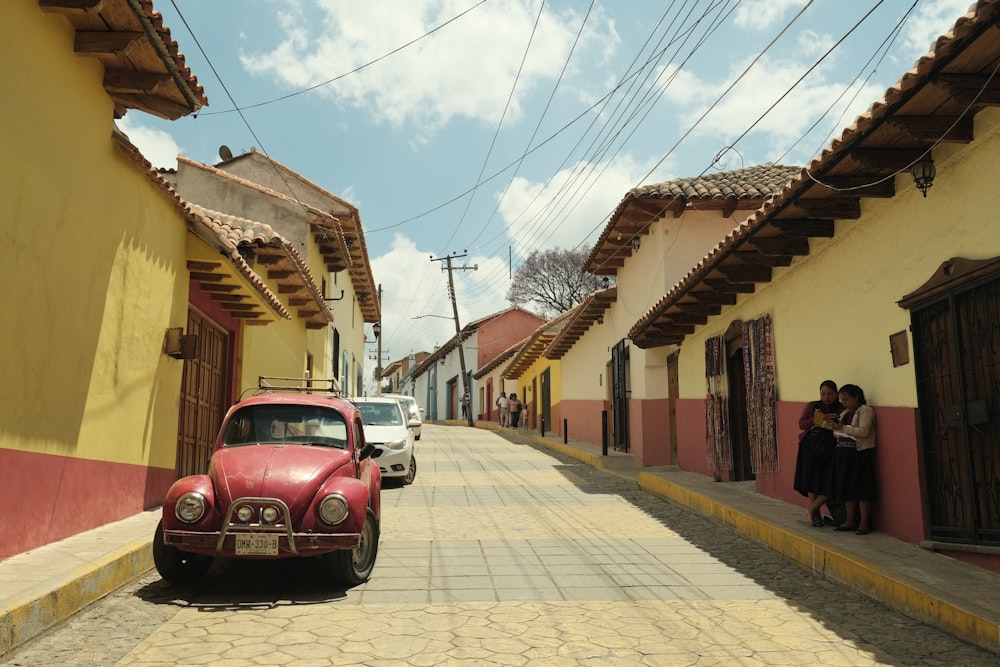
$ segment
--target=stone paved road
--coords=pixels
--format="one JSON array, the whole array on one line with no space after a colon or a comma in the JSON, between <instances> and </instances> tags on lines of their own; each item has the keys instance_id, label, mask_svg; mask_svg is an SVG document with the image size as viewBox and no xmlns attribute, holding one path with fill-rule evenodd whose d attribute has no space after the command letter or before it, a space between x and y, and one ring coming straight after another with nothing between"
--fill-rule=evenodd
<instances>
[{"instance_id":1,"label":"stone paved road","mask_svg":"<svg viewBox=\"0 0 1000 667\"><path fill-rule=\"evenodd\" d=\"M168 587L153 573L6 658L10 665L444 665L998 665L997 657L893 612L849 590L815 578L723 526L644 493L633 482L481 430L426 425L417 450L420 469L414 485L384 489L382 540L376 568L369 583L346 591L317 584L318 564L293 562L220 565L202 585L189 590Z\"/></svg>"}]
</instances>

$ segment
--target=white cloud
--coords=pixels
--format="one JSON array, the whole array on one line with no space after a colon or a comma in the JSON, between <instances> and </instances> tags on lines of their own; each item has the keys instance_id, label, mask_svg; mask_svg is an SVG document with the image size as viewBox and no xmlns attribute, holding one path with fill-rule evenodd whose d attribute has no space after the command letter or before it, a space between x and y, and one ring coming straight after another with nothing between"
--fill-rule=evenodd
<instances>
[{"instance_id":1,"label":"white cloud","mask_svg":"<svg viewBox=\"0 0 1000 667\"><path fill-rule=\"evenodd\" d=\"M695 131L695 135L716 137L719 151L753 126L752 134L738 145L748 164L774 159L809 132L808 138L799 145L785 163L803 163L829 142L825 139L830 131L838 132L884 93L884 89L874 85L863 86L857 82L827 80L824 69L817 69L772 109L767 110L787 92L803 73L806 65L788 60L763 57L749 72L708 114ZM688 107L682 112L681 125L687 127L694 123L726 89L737 74L745 69L747 62L734 64L730 73L717 82L703 81L689 82L690 90L679 93L671 87L667 93L671 100ZM766 147L757 151L762 155L748 155L746 146L749 142ZM820 115L830 109L815 131L810 129ZM699 91L697 95L691 95L690 89Z\"/></svg>"},{"instance_id":2,"label":"white cloud","mask_svg":"<svg viewBox=\"0 0 1000 667\"><path fill-rule=\"evenodd\" d=\"M740 27L755 30L767 28L779 20L786 11L794 7L802 7L802 0L744 0L735 12L734 19L735 24Z\"/></svg>"},{"instance_id":3,"label":"white cloud","mask_svg":"<svg viewBox=\"0 0 1000 667\"><path fill-rule=\"evenodd\" d=\"M442 272L442 262L431 261L432 253L419 249L414 241L401 235L395 235L388 253L371 259L372 270L383 288L382 307L383 356L395 361L413 352L430 351L454 337L455 333L452 305L447 293L447 273ZM503 269L500 259L480 257L467 257L454 261L454 267L479 265L479 271L456 270L453 274L456 292L459 296L459 318L462 325L509 307L502 290L490 289L491 276ZM468 298L476 293L480 297Z\"/></svg>"},{"instance_id":4,"label":"white cloud","mask_svg":"<svg viewBox=\"0 0 1000 667\"><path fill-rule=\"evenodd\" d=\"M150 162L155 168L177 168L177 157L182 151L171 135L166 132L149 128L140 124L131 115L127 115L117 122L119 127Z\"/></svg>"},{"instance_id":5,"label":"white cloud","mask_svg":"<svg viewBox=\"0 0 1000 667\"><path fill-rule=\"evenodd\" d=\"M413 122L426 137L453 118L469 118L493 126L500 120L536 18L537 3L532 0L505 0L483 4L426 38L362 70L316 90L341 104L365 110L371 118L397 126ZM241 59L249 72L274 76L284 87L303 88L329 80L380 58L470 8L467 0L413 0L403 3L345 3L332 0L321 0L315 3L322 15L311 22L309 12L286 12L279 21L285 40L270 52L246 54ZM519 118L524 98L536 87L559 74L583 17L572 11L557 14L546 10L535 34L507 114L508 121ZM600 10L592 15L575 57L598 57L617 43L613 28Z\"/></svg>"},{"instance_id":6,"label":"white cloud","mask_svg":"<svg viewBox=\"0 0 1000 667\"><path fill-rule=\"evenodd\" d=\"M939 36L951 30L957 18L965 14L971 4L971 0L934 0L920 5L913 15L907 22L902 32L903 42L907 50L913 53L915 59L925 54L931 50L933 43Z\"/></svg>"},{"instance_id":7,"label":"white cloud","mask_svg":"<svg viewBox=\"0 0 1000 667\"><path fill-rule=\"evenodd\" d=\"M588 249L602 230L610 215L627 191L636 186L645 171L628 155L609 164L578 163L572 167L560 170L546 182L532 182L522 177L515 178L499 207L518 257L524 257L536 250L558 247L569 249L579 245Z\"/></svg>"}]
</instances>

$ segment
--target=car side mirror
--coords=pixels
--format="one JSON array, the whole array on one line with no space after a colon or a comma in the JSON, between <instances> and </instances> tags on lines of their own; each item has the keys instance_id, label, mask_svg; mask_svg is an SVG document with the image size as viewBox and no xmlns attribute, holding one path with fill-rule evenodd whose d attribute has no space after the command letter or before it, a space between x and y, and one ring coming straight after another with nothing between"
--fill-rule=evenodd
<instances>
[{"instance_id":1,"label":"car side mirror","mask_svg":"<svg viewBox=\"0 0 1000 667\"><path fill-rule=\"evenodd\" d=\"M376 448L373 444L366 443L359 453L359 460L363 460L370 457L374 452Z\"/></svg>"},{"instance_id":2,"label":"car side mirror","mask_svg":"<svg viewBox=\"0 0 1000 667\"><path fill-rule=\"evenodd\" d=\"M418 419L413 418L415 419L410 419L408 422L408 426L412 428L418 427L422 425L422 422Z\"/></svg>"}]
</instances>

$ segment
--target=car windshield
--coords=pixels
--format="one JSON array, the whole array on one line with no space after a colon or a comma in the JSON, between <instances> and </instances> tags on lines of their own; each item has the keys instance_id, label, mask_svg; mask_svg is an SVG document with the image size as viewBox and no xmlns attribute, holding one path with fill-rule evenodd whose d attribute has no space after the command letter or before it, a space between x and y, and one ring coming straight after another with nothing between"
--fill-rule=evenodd
<instances>
[{"instance_id":1,"label":"car windshield","mask_svg":"<svg viewBox=\"0 0 1000 667\"><path fill-rule=\"evenodd\" d=\"M403 425L402 415L397 404L393 403L359 403L358 406L362 414L365 425Z\"/></svg>"},{"instance_id":2,"label":"car windshield","mask_svg":"<svg viewBox=\"0 0 1000 667\"><path fill-rule=\"evenodd\" d=\"M232 446L263 443L311 444L347 448L347 426L342 413L332 409L308 405L266 405L260 404L244 408L234 414L228 423L223 435L223 446Z\"/></svg>"}]
</instances>

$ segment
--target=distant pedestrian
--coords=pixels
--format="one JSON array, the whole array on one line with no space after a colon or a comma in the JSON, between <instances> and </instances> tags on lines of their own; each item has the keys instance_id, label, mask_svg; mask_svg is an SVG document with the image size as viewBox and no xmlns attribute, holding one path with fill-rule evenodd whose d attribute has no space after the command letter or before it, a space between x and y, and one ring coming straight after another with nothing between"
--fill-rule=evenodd
<instances>
[{"instance_id":1,"label":"distant pedestrian","mask_svg":"<svg viewBox=\"0 0 1000 667\"><path fill-rule=\"evenodd\" d=\"M516 393L512 392L509 397L509 404L510 424L512 428L518 428L522 405L517 397Z\"/></svg>"},{"instance_id":2,"label":"distant pedestrian","mask_svg":"<svg viewBox=\"0 0 1000 667\"><path fill-rule=\"evenodd\" d=\"M501 393L497 399L496 403L499 410L499 423L501 427L505 427L509 426L510 415L509 408L509 400L505 394Z\"/></svg>"}]
</instances>

